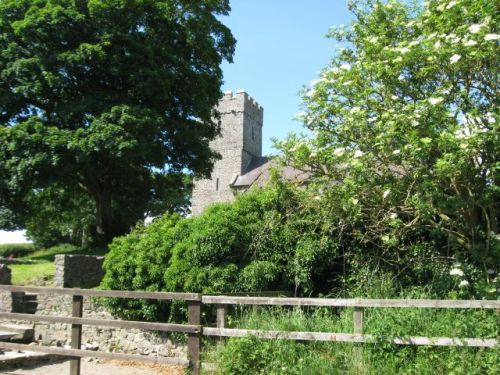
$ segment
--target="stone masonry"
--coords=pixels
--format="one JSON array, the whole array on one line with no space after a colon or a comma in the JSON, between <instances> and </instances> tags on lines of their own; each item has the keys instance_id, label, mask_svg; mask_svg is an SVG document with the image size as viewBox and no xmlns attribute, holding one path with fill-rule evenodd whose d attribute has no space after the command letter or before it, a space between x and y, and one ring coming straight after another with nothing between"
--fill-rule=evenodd
<instances>
[{"instance_id":1,"label":"stone masonry","mask_svg":"<svg viewBox=\"0 0 500 375\"><path fill-rule=\"evenodd\" d=\"M240 175L244 174L253 159L262 157L262 142L263 108L245 92L240 90L234 94L230 92L225 93L217 108L221 116L221 136L210 143L211 148L221 154L222 159L216 162L210 179L195 180L192 198L192 215L198 215L209 205L216 202L232 201L235 197L231 186Z\"/></svg>"},{"instance_id":2,"label":"stone masonry","mask_svg":"<svg viewBox=\"0 0 500 375\"><path fill-rule=\"evenodd\" d=\"M71 255L56 255L54 263L55 267L54 283L56 287L76 287L91 288L99 285L104 275L103 264L104 260L104 256Z\"/></svg>"},{"instance_id":3,"label":"stone masonry","mask_svg":"<svg viewBox=\"0 0 500 375\"><path fill-rule=\"evenodd\" d=\"M124 329L83 325L82 342L84 348L112 352L121 352L157 356L186 357L186 346L167 333L147 331L136 329ZM91 287L99 284L103 275L102 264L104 257L64 255L57 255L55 260L56 268L55 280L58 287ZM61 323L17 321L13 322L34 328L34 339L45 345L67 346L71 343L71 325ZM71 316L72 308L72 296L63 296L40 294L36 295L37 305L35 314L49 316ZM83 317L87 318L107 320L117 320L96 299L89 297L84 297L83 308ZM0 312L24 312L23 304L23 293L0 292ZM10 284L10 269L5 265L0 265L0 278L3 284ZM0 321L0 324L14 323L10 321L5 322Z\"/></svg>"}]
</instances>

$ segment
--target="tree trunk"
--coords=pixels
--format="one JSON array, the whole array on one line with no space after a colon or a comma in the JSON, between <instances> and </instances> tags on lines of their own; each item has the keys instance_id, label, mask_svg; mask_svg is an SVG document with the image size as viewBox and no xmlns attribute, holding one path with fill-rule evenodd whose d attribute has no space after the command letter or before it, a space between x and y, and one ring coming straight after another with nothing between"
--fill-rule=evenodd
<instances>
[{"instance_id":1,"label":"tree trunk","mask_svg":"<svg viewBox=\"0 0 500 375\"><path fill-rule=\"evenodd\" d=\"M119 224L115 222L112 207L112 195L109 188L104 188L96 193L94 197L96 205L96 232L98 237L97 240L99 244L104 245L108 244L116 236L125 234L124 233Z\"/></svg>"}]
</instances>

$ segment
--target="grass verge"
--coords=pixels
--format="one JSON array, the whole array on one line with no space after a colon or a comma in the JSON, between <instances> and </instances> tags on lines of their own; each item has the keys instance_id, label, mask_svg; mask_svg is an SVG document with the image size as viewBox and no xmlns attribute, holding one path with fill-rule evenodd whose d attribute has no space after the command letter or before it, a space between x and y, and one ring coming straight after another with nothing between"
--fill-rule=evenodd
<instances>
[{"instance_id":1,"label":"grass verge","mask_svg":"<svg viewBox=\"0 0 500 375\"><path fill-rule=\"evenodd\" d=\"M12 285L45 285L52 284L53 279L55 270L54 264L51 262L40 262L42 263L28 264L15 264L9 265L12 271Z\"/></svg>"},{"instance_id":2,"label":"grass verge","mask_svg":"<svg viewBox=\"0 0 500 375\"><path fill-rule=\"evenodd\" d=\"M365 332L379 338L373 343L363 345L332 342L314 342L283 340L268 340L251 337L226 339L222 341L208 340L204 360L217 364L217 374L255 374L260 375L287 374L291 375L378 374L468 374L479 375L500 373L500 347L492 348L411 346L398 346L384 341L390 338L411 336L496 338L500 333L500 317L497 311L488 310L393 309L392 309L365 309ZM230 328L238 328L291 331L352 332L353 328L352 309L301 308L236 308L230 317Z\"/></svg>"}]
</instances>

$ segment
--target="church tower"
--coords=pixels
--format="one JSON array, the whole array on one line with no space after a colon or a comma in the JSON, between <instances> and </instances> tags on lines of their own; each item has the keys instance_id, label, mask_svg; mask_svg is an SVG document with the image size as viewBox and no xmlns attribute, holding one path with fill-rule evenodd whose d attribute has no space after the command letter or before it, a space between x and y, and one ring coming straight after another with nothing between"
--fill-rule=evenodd
<instances>
[{"instance_id":1,"label":"church tower","mask_svg":"<svg viewBox=\"0 0 500 375\"><path fill-rule=\"evenodd\" d=\"M244 91L238 90L234 95L231 91L225 92L217 107L221 117L221 135L210 143L210 147L221 155L222 159L215 163L210 179L195 180L192 199L192 215L198 215L209 205L216 202L233 201L234 197L232 186L239 176L243 175L248 169L253 160L261 158L262 154L262 142L263 108Z\"/></svg>"}]
</instances>

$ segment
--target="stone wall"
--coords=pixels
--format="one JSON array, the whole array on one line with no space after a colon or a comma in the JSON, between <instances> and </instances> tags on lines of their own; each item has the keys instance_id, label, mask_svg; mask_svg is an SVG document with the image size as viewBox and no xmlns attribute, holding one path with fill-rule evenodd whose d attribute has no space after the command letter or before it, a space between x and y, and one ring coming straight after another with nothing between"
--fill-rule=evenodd
<instances>
[{"instance_id":1,"label":"stone wall","mask_svg":"<svg viewBox=\"0 0 500 375\"><path fill-rule=\"evenodd\" d=\"M157 355L173 357L186 357L186 347L177 343L166 334L136 329L124 329L89 326L84 325L82 331L82 346L89 348L97 348L101 351L112 351L146 355ZM35 326L35 339L46 345L54 345L61 346L70 345L71 339L71 326L66 324L37 322ZM39 306L36 315L48 315L71 316L72 302L72 296L53 296L46 295L37 297ZM83 317L92 319L117 320L109 312L94 299L89 297L84 297L83 312Z\"/></svg>"},{"instance_id":2,"label":"stone wall","mask_svg":"<svg viewBox=\"0 0 500 375\"><path fill-rule=\"evenodd\" d=\"M11 283L11 271L9 267L4 264L0 264L0 284L6 285L10 285Z\"/></svg>"},{"instance_id":3,"label":"stone wall","mask_svg":"<svg viewBox=\"0 0 500 375\"><path fill-rule=\"evenodd\" d=\"M104 275L103 265L104 257L100 256L74 255L56 255L54 263L55 267L54 284L57 287L74 287L91 288L99 285Z\"/></svg>"},{"instance_id":4,"label":"stone wall","mask_svg":"<svg viewBox=\"0 0 500 375\"><path fill-rule=\"evenodd\" d=\"M101 351L112 351L136 354L176 357L186 357L187 348L177 340L172 339L167 333L132 329L109 328L84 325L82 331L82 347L89 349L97 349ZM56 255L56 283L73 287L82 287L91 284L98 285L102 277L102 267L103 257L60 255ZM71 325L57 323L16 321L17 324L29 325L34 328L34 338L44 345L59 346L70 345L71 337ZM61 316L71 316L72 308L72 296L59 296L38 294L36 298L37 306L35 315ZM95 299L91 297L84 297L83 310L83 318L109 320L119 320L114 317ZM0 311L7 312L23 312L19 305L19 293L0 292ZM6 266L0 266L0 281L3 276L4 284L10 284L10 269Z\"/></svg>"}]
</instances>

